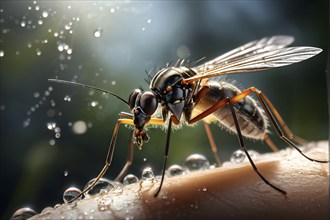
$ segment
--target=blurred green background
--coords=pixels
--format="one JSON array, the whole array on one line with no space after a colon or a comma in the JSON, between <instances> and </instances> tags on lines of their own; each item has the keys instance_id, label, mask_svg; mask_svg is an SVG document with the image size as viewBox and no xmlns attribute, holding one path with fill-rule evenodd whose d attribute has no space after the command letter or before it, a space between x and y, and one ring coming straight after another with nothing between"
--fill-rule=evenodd
<instances>
[{"instance_id":1,"label":"blurred green background","mask_svg":"<svg viewBox=\"0 0 330 220\"><path fill-rule=\"evenodd\" d=\"M1 206L2 219L6 219L17 209L27 205L39 212L45 207L61 203L64 190L70 186L82 187L91 179L95 177L103 166L112 133L119 111L130 111L124 104L115 98L82 88L48 83L47 78L59 78L93 85L113 92L126 99L132 90L140 86L147 89L145 70L161 68L168 62L181 58L187 58L192 61L205 57L206 61L252 40L273 35L290 35L295 37L294 45L319 47L325 50L319 55L299 64L269 71L228 76L227 81L233 81L243 89L252 86L259 88L270 98L289 126L296 134L309 140L327 139L328 131L326 76L325 70L329 36L329 8L328 1L273 1L138 1L97 1L93 2L79 1L1 1L0 13L1 35L0 41L1 87L0 111L1 123ZM172 133L169 162L182 164L185 158L192 153L202 153L214 163L202 122L194 127L185 127ZM160 129L150 129L151 141L144 145L142 151L135 150L134 162L130 172L139 176L143 168L150 165L158 175L162 165L165 137L165 133ZM122 125L119 132L113 163L105 177L112 178L116 176L126 161L129 135L129 130ZM223 161L228 160L231 153L239 148L237 138L214 125L212 129ZM261 152L269 151L265 143L249 141L247 147ZM282 148L287 146L275 135L270 136ZM72 129L80 123L82 130Z\"/></svg>"}]
</instances>

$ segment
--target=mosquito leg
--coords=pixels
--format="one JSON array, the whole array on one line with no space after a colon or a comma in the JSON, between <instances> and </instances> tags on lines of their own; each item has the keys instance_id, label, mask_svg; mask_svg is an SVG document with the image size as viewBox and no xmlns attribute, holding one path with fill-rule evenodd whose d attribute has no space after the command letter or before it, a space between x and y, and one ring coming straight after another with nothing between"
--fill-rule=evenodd
<instances>
[{"instance_id":1,"label":"mosquito leg","mask_svg":"<svg viewBox=\"0 0 330 220\"><path fill-rule=\"evenodd\" d=\"M159 187L157 191L154 196L156 198L161 190L163 183L165 175L166 166L168 157L169 150L170 138L172 122L172 117L174 116L171 116L168 123L167 133L165 149L164 158L162 173L161 180Z\"/></svg>"},{"instance_id":2,"label":"mosquito leg","mask_svg":"<svg viewBox=\"0 0 330 220\"><path fill-rule=\"evenodd\" d=\"M122 124L133 124L132 115L128 113L123 112L119 114L119 118L116 123L111 140L108 151L104 167L91 184L91 185L84 190L76 197L70 201L68 202L70 203L74 201L93 188L99 180L99 179L103 177L110 165L112 161L114 151L115 147L116 140L118 135L119 125ZM128 118L121 118L123 117L130 117Z\"/></svg>"},{"instance_id":3,"label":"mosquito leg","mask_svg":"<svg viewBox=\"0 0 330 220\"><path fill-rule=\"evenodd\" d=\"M276 186L267 180L258 170L251 157L248 152L243 139L236 114L230 99L228 97L228 104L230 108L234 121L239 142L241 147L245 153L248 159L254 170L265 183L273 188L283 194L286 194L286 191Z\"/></svg>"},{"instance_id":4,"label":"mosquito leg","mask_svg":"<svg viewBox=\"0 0 330 220\"><path fill-rule=\"evenodd\" d=\"M133 161L134 145L134 134L132 130L131 135L130 142L129 146L128 153L127 161L125 165L122 169L121 171L115 179L115 181L121 181L123 178L127 173Z\"/></svg>"},{"instance_id":5,"label":"mosquito leg","mask_svg":"<svg viewBox=\"0 0 330 220\"><path fill-rule=\"evenodd\" d=\"M275 144L273 143L267 134L265 134L263 138L263 139L267 144L273 151L274 152L278 152L279 150Z\"/></svg>"},{"instance_id":6,"label":"mosquito leg","mask_svg":"<svg viewBox=\"0 0 330 220\"><path fill-rule=\"evenodd\" d=\"M304 154L301 150L301 149L296 146L291 140L294 140L298 142L297 136L293 135L291 131L288 128L279 114L266 95L264 95L261 91L256 89L257 88L253 88L253 89L257 96L262 106L271 122L272 125L279 136L282 139L287 143L294 148L303 156L309 160L321 163L329 163L329 160L319 160L311 158ZM281 128L285 129L284 130L289 137L285 136L282 131L280 127L277 123L276 118L280 123L282 127L283 124L286 126ZM272 113L273 114L275 115L273 117Z\"/></svg>"},{"instance_id":7,"label":"mosquito leg","mask_svg":"<svg viewBox=\"0 0 330 220\"><path fill-rule=\"evenodd\" d=\"M329 163L329 161L327 160L321 160L313 159L304 154L292 141L292 140L297 142L300 143L304 144L307 142L297 136L294 135L288 127L278 112L265 94L264 95L261 91L254 87L250 87L250 88L233 97L230 102L232 103L232 104L237 102L245 97L251 93L255 93L259 100L264 110L272 125L279 137L283 140L288 144L294 148L303 156L309 160L321 163ZM271 143L268 138L265 142ZM285 134L281 131L281 126L285 133ZM280 125L277 125L279 121Z\"/></svg>"},{"instance_id":8,"label":"mosquito leg","mask_svg":"<svg viewBox=\"0 0 330 220\"><path fill-rule=\"evenodd\" d=\"M210 143L212 152L213 152L218 168L219 167L221 166L221 162L219 157L217 148L212 134L209 126L207 123L204 123L204 126Z\"/></svg>"},{"instance_id":9,"label":"mosquito leg","mask_svg":"<svg viewBox=\"0 0 330 220\"><path fill-rule=\"evenodd\" d=\"M273 105L270 101L266 95L259 90L255 88L253 88L259 99L263 99L263 102L266 102L271 111L275 116L277 120L289 138L293 140L302 145L304 145L308 142L307 141L293 134L293 133L289 128L281 116Z\"/></svg>"}]
</instances>

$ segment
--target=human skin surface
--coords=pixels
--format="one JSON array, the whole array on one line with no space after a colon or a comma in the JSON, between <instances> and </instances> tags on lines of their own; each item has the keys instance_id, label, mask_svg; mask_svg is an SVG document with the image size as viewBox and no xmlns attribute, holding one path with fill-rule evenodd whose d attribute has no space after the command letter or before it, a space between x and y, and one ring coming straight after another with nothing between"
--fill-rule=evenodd
<instances>
[{"instance_id":1,"label":"human skin surface","mask_svg":"<svg viewBox=\"0 0 330 220\"><path fill-rule=\"evenodd\" d=\"M92 197L87 197L69 204L64 204L54 209L49 209L30 219L269 219L329 219L329 163L321 163L313 162L305 158L295 150L287 149L279 152L260 155L255 162L258 169L268 180L286 191L286 195L282 194L263 182L254 171L248 161L238 164L229 164L221 167L208 170L192 172L184 175L166 178L160 194L155 199L154 195L158 188L159 182L154 183L146 181L125 186L120 190L114 190ZM311 144L305 151L307 155L314 159L329 160L328 147L328 142L324 141Z\"/></svg>"}]
</instances>

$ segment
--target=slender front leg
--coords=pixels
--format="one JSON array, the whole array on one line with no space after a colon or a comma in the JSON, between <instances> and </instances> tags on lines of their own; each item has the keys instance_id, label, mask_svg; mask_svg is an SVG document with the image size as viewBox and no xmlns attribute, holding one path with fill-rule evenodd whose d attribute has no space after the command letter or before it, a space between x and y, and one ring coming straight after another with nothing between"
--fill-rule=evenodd
<instances>
[{"instance_id":1,"label":"slender front leg","mask_svg":"<svg viewBox=\"0 0 330 220\"><path fill-rule=\"evenodd\" d=\"M123 112L119 114L119 118L116 123L111 140L108 151L104 166L100 173L98 175L91 184L91 185L84 190L76 197L70 201L68 202L70 203L74 201L93 188L99 180L99 179L103 177L110 165L112 161L114 151L115 147L116 141L118 134L119 125L122 124L128 124L133 125L133 117L132 115L128 113ZM122 118L125 117L127 118Z\"/></svg>"},{"instance_id":2,"label":"slender front leg","mask_svg":"<svg viewBox=\"0 0 330 220\"><path fill-rule=\"evenodd\" d=\"M168 123L167 133L165 149L164 158L162 173L161 180L159 187L157 191L154 196L156 198L161 190L163 183L165 175L166 166L168 157L169 150L170 138L172 122L172 118L175 116L171 116Z\"/></svg>"},{"instance_id":3,"label":"slender front leg","mask_svg":"<svg viewBox=\"0 0 330 220\"><path fill-rule=\"evenodd\" d=\"M132 131L129 145L127 161L125 165L122 169L121 171L115 179L115 181L121 181L123 178L127 173L133 161L134 145L134 132Z\"/></svg>"}]
</instances>

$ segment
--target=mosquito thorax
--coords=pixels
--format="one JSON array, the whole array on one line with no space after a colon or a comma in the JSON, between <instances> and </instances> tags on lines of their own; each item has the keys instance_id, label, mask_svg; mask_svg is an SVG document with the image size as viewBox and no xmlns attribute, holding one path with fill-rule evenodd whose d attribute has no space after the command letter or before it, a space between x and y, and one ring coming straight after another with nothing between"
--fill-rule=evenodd
<instances>
[{"instance_id":1,"label":"mosquito thorax","mask_svg":"<svg viewBox=\"0 0 330 220\"><path fill-rule=\"evenodd\" d=\"M165 120L169 111L176 117L177 121L180 121L180 119L185 107L191 100L190 98L192 89L195 85L194 83L190 84L183 84L182 80L196 75L196 73L191 69L187 67L184 66L172 67L165 68L156 73L152 80L150 84L150 89L156 94L159 101L163 107L163 117Z\"/></svg>"}]
</instances>

